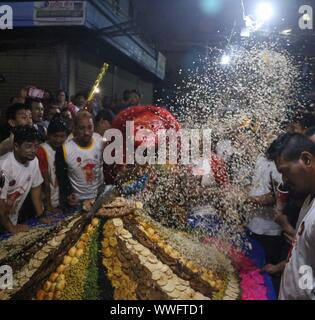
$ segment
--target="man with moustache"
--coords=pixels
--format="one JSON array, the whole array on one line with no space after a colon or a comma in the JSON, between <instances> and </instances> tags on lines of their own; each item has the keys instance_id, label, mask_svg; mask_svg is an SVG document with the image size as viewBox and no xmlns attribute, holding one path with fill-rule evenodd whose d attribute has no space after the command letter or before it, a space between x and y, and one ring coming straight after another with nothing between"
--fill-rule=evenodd
<instances>
[{"instance_id":1,"label":"man with moustache","mask_svg":"<svg viewBox=\"0 0 315 320\"><path fill-rule=\"evenodd\" d=\"M278 137L271 145L268 152L271 159L275 161L277 169L282 175L283 181L293 193L308 194L300 211L296 228L296 235L289 253L286 266L282 276L279 297L280 300L315 300L315 207L315 144L307 137L301 134L293 133L287 133ZM302 278L305 274L305 270L309 270L308 275L307 284Z\"/></svg>"}]
</instances>

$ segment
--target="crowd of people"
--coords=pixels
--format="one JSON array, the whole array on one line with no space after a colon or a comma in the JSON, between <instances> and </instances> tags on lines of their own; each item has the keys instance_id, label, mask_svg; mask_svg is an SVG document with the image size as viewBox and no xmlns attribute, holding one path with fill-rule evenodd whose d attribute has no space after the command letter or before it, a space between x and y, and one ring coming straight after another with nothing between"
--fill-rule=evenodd
<instances>
[{"instance_id":1,"label":"crowd of people","mask_svg":"<svg viewBox=\"0 0 315 320\"><path fill-rule=\"evenodd\" d=\"M140 93L135 90L126 90L120 103L108 105L105 97L101 102L98 96L93 99L92 103L88 103L86 96L81 93L76 94L71 101L67 101L67 93L63 90L59 90L54 97L47 91L42 98L28 96L28 88L23 88L19 97L11 99L12 105L7 108L5 116L6 121L2 131L2 137L0 145L0 170L1 174L0 187L0 232L7 231L14 234L28 230L27 224L22 224L31 217L33 212L42 222L49 223L49 219L45 218L45 212L60 212L65 205L74 206L82 200L96 198L98 188L103 181L103 151L104 147L103 136L106 130L111 127L111 123L116 114L131 106L137 106L140 101Z\"/></svg>"},{"instance_id":2,"label":"crowd of people","mask_svg":"<svg viewBox=\"0 0 315 320\"><path fill-rule=\"evenodd\" d=\"M110 128L117 113L131 106L138 106L141 97L137 91L125 91L122 102L114 106L105 99L103 104L96 99L89 105L84 95L78 94L68 103L66 91L58 91L55 99L48 98L36 99L25 96L23 89L21 97L12 100L13 104L6 110L6 126L9 130L0 145L0 232L6 231L14 234L27 231L29 227L24 223L29 217L30 212L43 223L50 222L45 212L59 213L67 206L74 207L83 201L97 197L99 188L107 178L107 174L103 159L104 143L103 134ZM286 132L272 142L265 154L261 154L257 159L254 174L248 196L248 202L257 205L257 212L246 225L250 235L260 242L266 253L266 264L263 270L272 275L280 299L315 299L315 291L310 287L303 289L299 286L301 274L300 267L305 265L315 268L315 116L308 113L286 125ZM228 162L227 153L217 148L216 154L212 155L212 176L209 180L225 186L229 183L229 173L223 162ZM277 191L280 187L289 192L283 207L277 206Z\"/></svg>"}]
</instances>

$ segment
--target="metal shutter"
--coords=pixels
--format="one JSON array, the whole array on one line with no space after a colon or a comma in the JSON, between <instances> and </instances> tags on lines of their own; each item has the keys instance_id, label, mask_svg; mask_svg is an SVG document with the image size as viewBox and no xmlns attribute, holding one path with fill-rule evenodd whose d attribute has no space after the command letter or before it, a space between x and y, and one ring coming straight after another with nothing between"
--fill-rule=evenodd
<instances>
[{"instance_id":1,"label":"metal shutter","mask_svg":"<svg viewBox=\"0 0 315 320\"><path fill-rule=\"evenodd\" d=\"M58 78L57 55L55 49L20 49L18 50L13 50L2 52L0 52L0 72L5 78L5 83L0 83L0 106L3 107L8 105L11 97L18 96L21 88L27 85L34 85L41 88L51 90L53 94L58 88Z\"/></svg>"}]
</instances>

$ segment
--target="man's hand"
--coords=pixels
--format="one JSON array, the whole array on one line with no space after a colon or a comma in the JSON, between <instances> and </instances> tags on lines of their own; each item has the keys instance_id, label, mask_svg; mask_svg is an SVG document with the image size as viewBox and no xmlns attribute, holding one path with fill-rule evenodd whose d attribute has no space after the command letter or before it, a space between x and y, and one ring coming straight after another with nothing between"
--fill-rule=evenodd
<instances>
[{"instance_id":1,"label":"man's hand","mask_svg":"<svg viewBox=\"0 0 315 320\"><path fill-rule=\"evenodd\" d=\"M293 236L292 233L288 233L284 232L283 234L286 240L289 244L292 244L293 240L294 242L295 234Z\"/></svg>"},{"instance_id":2,"label":"man's hand","mask_svg":"<svg viewBox=\"0 0 315 320\"><path fill-rule=\"evenodd\" d=\"M53 214L56 214L57 215L62 213L62 209L58 208L55 208L51 206L48 206L47 209L47 211Z\"/></svg>"},{"instance_id":3,"label":"man's hand","mask_svg":"<svg viewBox=\"0 0 315 320\"><path fill-rule=\"evenodd\" d=\"M275 212L275 216L274 221L278 224L284 229L290 225L288 221L288 219L286 215L281 212L277 210Z\"/></svg>"},{"instance_id":4,"label":"man's hand","mask_svg":"<svg viewBox=\"0 0 315 320\"><path fill-rule=\"evenodd\" d=\"M69 206L76 206L78 203L78 201L75 195L76 194L70 194L72 195L68 196L67 201Z\"/></svg>"},{"instance_id":5,"label":"man's hand","mask_svg":"<svg viewBox=\"0 0 315 320\"><path fill-rule=\"evenodd\" d=\"M41 224L45 224L48 225L52 224L52 220L51 218L43 217L39 217L38 219Z\"/></svg>"},{"instance_id":6,"label":"man's hand","mask_svg":"<svg viewBox=\"0 0 315 320\"><path fill-rule=\"evenodd\" d=\"M18 225L14 225L10 228L9 232L13 234L16 234L29 231L29 227L27 225L17 224Z\"/></svg>"},{"instance_id":7,"label":"man's hand","mask_svg":"<svg viewBox=\"0 0 315 320\"><path fill-rule=\"evenodd\" d=\"M284 261L275 265L271 264L269 264L265 265L262 269L262 272L266 272L271 275L280 275L283 271L285 267L285 261Z\"/></svg>"},{"instance_id":8,"label":"man's hand","mask_svg":"<svg viewBox=\"0 0 315 320\"><path fill-rule=\"evenodd\" d=\"M246 201L247 203L251 203L255 205L268 206L272 206L275 202L273 193L269 193L261 196L250 196Z\"/></svg>"},{"instance_id":9,"label":"man's hand","mask_svg":"<svg viewBox=\"0 0 315 320\"><path fill-rule=\"evenodd\" d=\"M280 211L276 211L276 213L274 221L280 225L282 227L285 238L286 238L287 242L292 243L294 239L295 235L295 230L291 225L288 220L287 216L285 215L281 212Z\"/></svg>"}]
</instances>

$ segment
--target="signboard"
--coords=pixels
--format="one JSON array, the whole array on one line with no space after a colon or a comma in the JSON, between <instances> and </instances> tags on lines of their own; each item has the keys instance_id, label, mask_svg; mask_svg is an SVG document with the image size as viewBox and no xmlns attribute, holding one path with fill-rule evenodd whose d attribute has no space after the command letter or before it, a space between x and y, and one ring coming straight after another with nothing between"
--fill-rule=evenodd
<instances>
[{"instance_id":1,"label":"signboard","mask_svg":"<svg viewBox=\"0 0 315 320\"><path fill-rule=\"evenodd\" d=\"M55 25L61 26L66 25L85 25L85 18L86 14L85 9L86 4L85 1L41 1L39 2L34 2L34 15L33 17L34 21L34 25L40 26Z\"/></svg>"}]
</instances>

